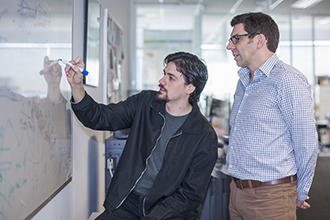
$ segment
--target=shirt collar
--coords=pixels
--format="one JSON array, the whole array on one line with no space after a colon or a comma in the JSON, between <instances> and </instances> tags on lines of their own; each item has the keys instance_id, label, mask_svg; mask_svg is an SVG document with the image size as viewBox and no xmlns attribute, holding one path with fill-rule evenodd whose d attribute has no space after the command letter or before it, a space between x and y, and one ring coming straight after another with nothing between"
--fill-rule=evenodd
<instances>
[{"instance_id":1,"label":"shirt collar","mask_svg":"<svg viewBox=\"0 0 330 220\"><path fill-rule=\"evenodd\" d=\"M268 77L270 75L271 71L275 65L278 61L279 60L276 54L275 53L266 61L256 70L254 78L258 78L263 74L264 74ZM250 70L248 67L244 67L239 69L238 72L239 77L245 87L246 86L249 84L249 75L251 71Z\"/></svg>"}]
</instances>

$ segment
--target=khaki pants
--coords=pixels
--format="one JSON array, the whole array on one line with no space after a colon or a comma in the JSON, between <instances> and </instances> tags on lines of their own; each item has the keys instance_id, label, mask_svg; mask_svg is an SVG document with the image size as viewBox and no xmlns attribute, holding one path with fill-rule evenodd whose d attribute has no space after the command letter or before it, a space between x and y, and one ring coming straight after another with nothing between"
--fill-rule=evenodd
<instances>
[{"instance_id":1,"label":"khaki pants","mask_svg":"<svg viewBox=\"0 0 330 220\"><path fill-rule=\"evenodd\" d=\"M265 186L254 188L238 189L233 181L232 181L230 185L230 191L229 212L231 220L296 220L296 214L297 182L288 183L269 186Z\"/></svg>"}]
</instances>

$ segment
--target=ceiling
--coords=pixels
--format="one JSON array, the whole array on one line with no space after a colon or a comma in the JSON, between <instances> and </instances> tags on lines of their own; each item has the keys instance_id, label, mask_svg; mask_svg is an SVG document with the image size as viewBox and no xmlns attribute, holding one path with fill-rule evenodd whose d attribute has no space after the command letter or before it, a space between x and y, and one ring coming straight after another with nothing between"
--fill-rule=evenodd
<instances>
[{"instance_id":1,"label":"ceiling","mask_svg":"<svg viewBox=\"0 0 330 220\"><path fill-rule=\"evenodd\" d=\"M196 9L202 9L203 18L202 23L202 44L222 44L228 38L229 34L227 29L230 28L229 21L234 15L251 11L260 11L271 14L275 21L282 27L289 25L288 16L278 16L274 19L273 14L286 15L293 14L293 21L298 20L302 23L306 22L303 15L323 15L323 23L327 23L324 28L330 29L330 0L321 0L316 4L309 8L305 9L297 9L290 7L297 0L162 0L141 0L135 0L137 7L137 28L141 30L193 30L196 22L195 18ZM172 37L166 34L166 32L162 32L163 38ZM309 25L299 25L308 31ZM326 38L329 39L328 35Z\"/></svg>"},{"instance_id":2,"label":"ceiling","mask_svg":"<svg viewBox=\"0 0 330 220\"><path fill-rule=\"evenodd\" d=\"M202 5L204 8L203 14L228 14L235 4L238 4L235 13L238 13L252 11L260 11L276 13L289 13L306 14L329 15L330 5L330 0L323 0L311 7L306 9L297 9L290 7L297 0L233 0L172 0L135 0L135 3L140 4L147 4L170 5Z\"/></svg>"}]
</instances>

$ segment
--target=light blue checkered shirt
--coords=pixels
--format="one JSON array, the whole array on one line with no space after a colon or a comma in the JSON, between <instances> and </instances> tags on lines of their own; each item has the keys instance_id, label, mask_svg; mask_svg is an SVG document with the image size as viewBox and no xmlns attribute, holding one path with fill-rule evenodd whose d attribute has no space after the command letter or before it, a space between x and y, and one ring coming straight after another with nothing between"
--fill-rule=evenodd
<instances>
[{"instance_id":1,"label":"light blue checkered shirt","mask_svg":"<svg viewBox=\"0 0 330 220\"><path fill-rule=\"evenodd\" d=\"M244 180L256 180L264 182L286 177L297 173L298 179L298 199L303 200L307 197L313 178L316 164L318 144L314 115L314 110L310 87L305 76L296 69L284 63L274 54L254 73L253 81L249 84L249 76L250 70L247 68L241 68L238 72L240 79L237 85L230 120L231 130L227 157L228 165L228 173L232 176Z\"/></svg>"}]
</instances>

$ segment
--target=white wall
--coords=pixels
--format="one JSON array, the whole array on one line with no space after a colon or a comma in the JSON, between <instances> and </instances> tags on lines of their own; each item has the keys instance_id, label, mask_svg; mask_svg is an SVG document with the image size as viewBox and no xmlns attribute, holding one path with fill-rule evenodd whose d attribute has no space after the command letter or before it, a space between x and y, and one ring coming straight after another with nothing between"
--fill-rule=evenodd
<instances>
[{"instance_id":1,"label":"white wall","mask_svg":"<svg viewBox=\"0 0 330 220\"><path fill-rule=\"evenodd\" d=\"M129 75L128 73L129 69L129 65L131 65L132 61L133 60L129 60L129 52L130 54L129 48L132 43L129 39L130 35L135 35L135 32L131 33L129 33L129 21L130 16L135 15L130 13L130 7L133 7L133 0L100 0L101 4L102 4L102 8L108 8L109 13L120 25L123 29L124 33L122 37L123 37L123 42L127 42L123 44L124 56L124 58L122 66L122 82L123 82L121 86L121 98L124 99L127 97L128 85ZM135 47L134 50L135 52Z\"/></svg>"},{"instance_id":2,"label":"white wall","mask_svg":"<svg viewBox=\"0 0 330 220\"><path fill-rule=\"evenodd\" d=\"M105 196L105 180L104 176L105 164L105 158L103 154L103 149L104 139L110 134L99 131L93 131L84 127L78 122L72 113L72 137L73 143L72 160L72 181L38 213L33 218L33 220L82 220L87 219L92 212L99 211L103 211L103 203ZM103 9L108 8L110 15L122 26L124 33L123 37L125 58L122 66L122 80L121 97L126 99L128 86L129 42L129 20L130 10L133 0L100 0L101 5L101 18L103 15ZM84 32L83 28L84 22L84 0L73 0L73 59L77 56L82 56L83 52L83 40ZM96 88L86 86L85 88L88 93L100 103L103 99L102 65L101 65L100 82L100 86ZM99 59L102 61L102 57Z\"/></svg>"}]
</instances>

